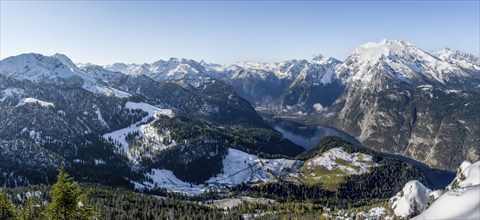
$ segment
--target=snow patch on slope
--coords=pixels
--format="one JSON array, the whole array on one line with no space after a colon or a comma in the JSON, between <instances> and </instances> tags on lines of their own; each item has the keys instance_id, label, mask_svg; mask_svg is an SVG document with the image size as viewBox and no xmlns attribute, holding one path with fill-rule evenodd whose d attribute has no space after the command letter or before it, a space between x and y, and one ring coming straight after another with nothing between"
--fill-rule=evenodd
<instances>
[{"instance_id":1,"label":"snow patch on slope","mask_svg":"<svg viewBox=\"0 0 480 220\"><path fill-rule=\"evenodd\" d=\"M127 102L124 108L133 109L140 109L148 113L147 116L143 117L139 122L133 124L128 127L102 135L106 139L112 139L117 146L121 148L124 153L127 153L127 156L132 157L129 153L129 146L126 138L128 134L138 132L142 135L149 137L154 136L155 134L152 129L148 129L151 127L151 122L147 124L142 124L148 122L152 117L157 119L160 115L164 115L170 117L174 116L172 109L161 109L157 107L144 103Z\"/></svg>"},{"instance_id":2,"label":"snow patch on slope","mask_svg":"<svg viewBox=\"0 0 480 220\"><path fill-rule=\"evenodd\" d=\"M185 182L179 179L174 175L172 171L163 169L152 169L151 173L147 173L147 176L151 179L153 183L147 182L140 184L139 183L135 184L137 189L148 188L153 189L159 187L164 188L170 191L175 192L179 192L189 194L199 194L203 193L206 189L201 186Z\"/></svg>"},{"instance_id":3,"label":"snow patch on slope","mask_svg":"<svg viewBox=\"0 0 480 220\"><path fill-rule=\"evenodd\" d=\"M370 168L379 164L373 163L372 156L365 154L356 152L351 154L346 152L340 148L332 148L321 155L313 158L306 163L307 169L312 169L318 166L322 166L329 170L339 169L349 174L360 174L369 172ZM352 166L347 166L337 163L339 159L347 162Z\"/></svg>"},{"instance_id":4,"label":"snow patch on slope","mask_svg":"<svg viewBox=\"0 0 480 220\"><path fill-rule=\"evenodd\" d=\"M299 170L303 163L302 161L283 159L262 159L255 155L249 154L245 152L231 148L229 148L228 153L222 161L223 170L220 174L211 178L201 185L192 184L178 179L170 170L154 169L150 172L146 174L153 182L134 183L137 189L162 187L169 191L186 193L187 194L199 194L211 189L221 189L243 183L250 183L275 181L275 176L281 176L290 175L294 171Z\"/></svg>"},{"instance_id":5,"label":"snow patch on slope","mask_svg":"<svg viewBox=\"0 0 480 220\"><path fill-rule=\"evenodd\" d=\"M228 148L228 155L223 160L223 169L221 174L208 180L208 184L229 186L238 185L236 184L251 182L251 183L260 181L264 182L273 181L274 177L288 175L293 170L298 170L301 166L303 162L295 160L283 159L262 159L255 155L252 155L236 149Z\"/></svg>"},{"instance_id":6,"label":"snow patch on slope","mask_svg":"<svg viewBox=\"0 0 480 220\"><path fill-rule=\"evenodd\" d=\"M54 107L55 105L53 103L40 100L39 100L35 98L23 98L16 106L16 107L28 104L38 104L42 106L43 107Z\"/></svg>"},{"instance_id":7,"label":"snow patch on slope","mask_svg":"<svg viewBox=\"0 0 480 220\"><path fill-rule=\"evenodd\" d=\"M131 109L140 109L148 113L149 114L145 117L148 117L147 119L156 115L164 115L169 117L173 117L174 115L172 110L170 109L161 109L159 108L146 103L127 102L125 105L126 108ZM143 117L142 122L146 121L146 119L144 118Z\"/></svg>"}]
</instances>

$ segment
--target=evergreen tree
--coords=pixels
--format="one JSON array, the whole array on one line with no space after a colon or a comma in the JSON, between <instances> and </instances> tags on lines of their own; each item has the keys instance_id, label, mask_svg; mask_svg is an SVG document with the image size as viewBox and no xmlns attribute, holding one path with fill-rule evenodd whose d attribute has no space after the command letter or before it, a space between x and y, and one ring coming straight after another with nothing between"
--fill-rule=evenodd
<instances>
[{"instance_id":1,"label":"evergreen tree","mask_svg":"<svg viewBox=\"0 0 480 220\"><path fill-rule=\"evenodd\" d=\"M4 189L0 188L0 219L10 220L12 219L16 219L16 210L14 205L8 201L8 199L7 194L2 190Z\"/></svg>"},{"instance_id":2,"label":"evergreen tree","mask_svg":"<svg viewBox=\"0 0 480 220\"><path fill-rule=\"evenodd\" d=\"M57 176L57 181L52 187L50 191L51 201L48 205L45 215L46 219L55 220L82 220L97 219L97 214L93 210L93 208L84 204L86 197L86 195L82 193L77 183L73 181L73 178L60 167L59 173Z\"/></svg>"}]
</instances>

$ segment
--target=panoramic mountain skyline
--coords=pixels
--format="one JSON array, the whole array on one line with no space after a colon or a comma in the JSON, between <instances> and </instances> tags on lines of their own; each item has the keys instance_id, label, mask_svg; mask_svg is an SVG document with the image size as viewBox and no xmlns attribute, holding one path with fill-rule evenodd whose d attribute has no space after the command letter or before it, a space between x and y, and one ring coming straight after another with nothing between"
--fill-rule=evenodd
<instances>
[{"instance_id":1,"label":"panoramic mountain skyline","mask_svg":"<svg viewBox=\"0 0 480 220\"><path fill-rule=\"evenodd\" d=\"M329 1L54 1L0 1L0 219L300 219L480 219L480 67L480 1Z\"/></svg>"},{"instance_id":2,"label":"panoramic mountain skyline","mask_svg":"<svg viewBox=\"0 0 480 220\"><path fill-rule=\"evenodd\" d=\"M312 2L237 2L128 2L19 2L1 1L0 36L0 58L31 52L45 54L62 53L79 62L90 62L102 65L110 64L114 62L135 63L150 63L160 59L166 60L171 57L178 57L223 64L230 64L241 61L276 62L295 58L300 59L310 59L319 53L342 60L355 49L357 45L370 41L378 41L382 39L402 39L419 46L428 52L440 50L446 47L470 53L479 56L479 1L431 2L427 1L415 2L332 2L328 1Z\"/></svg>"}]
</instances>

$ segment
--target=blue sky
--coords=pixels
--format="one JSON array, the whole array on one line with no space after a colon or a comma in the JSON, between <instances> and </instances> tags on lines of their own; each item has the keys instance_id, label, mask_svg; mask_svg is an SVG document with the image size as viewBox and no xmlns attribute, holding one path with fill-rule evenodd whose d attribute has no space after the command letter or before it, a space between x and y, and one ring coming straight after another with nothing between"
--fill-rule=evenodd
<instances>
[{"instance_id":1,"label":"blue sky","mask_svg":"<svg viewBox=\"0 0 480 220\"><path fill-rule=\"evenodd\" d=\"M266 1L259 2L245 1L211 1L207 2L191 1L173 2L159 1L106 1L98 2L88 1L22 2L0 1L0 58L31 52L49 55L56 53L64 53L75 62L90 62L102 65L115 62L138 63L151 62L172 57L180 57L225 64L243 61L275 62L295 58L304 58L309 59L318 54L344 59L358 46L369 41L378 41L385 38L392 39L402 39L414 44L426 51L437 50L447 47L471 53L478 57L480 48L480 1L397 1L393 2L377 1Z\"/></svg>"}]
</instances>

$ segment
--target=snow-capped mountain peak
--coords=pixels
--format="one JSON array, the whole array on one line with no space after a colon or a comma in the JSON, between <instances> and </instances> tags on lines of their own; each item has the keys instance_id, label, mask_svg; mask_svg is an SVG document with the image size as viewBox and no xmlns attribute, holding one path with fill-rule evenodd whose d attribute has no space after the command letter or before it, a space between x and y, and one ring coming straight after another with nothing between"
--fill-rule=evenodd
<instances>
[{"instance_id":1,"label":"snow-capped mountain peak","mask_svg":"<svg viewBox=\"0 0 480 220\"><path fill-rule=\"evenodd\" d=\"M31 53L27 54L23 54L6 58L0 61L0 74L11 77L32 80L30 81L35 81L46 78L56 78L54 77L67 78L76 75L78 69L74 63L70 59L64 55L58 54L51 56L45 56L40 54Z\"/></svg>"},{"instance_id":2,"label":"snow-capped mountain peak","mask_svg":"<svg viewBox=\"0 0 480 220\"><path fill-rule=\"evenodd\" d=\"M381 87L385 83L377 81L385 78L393 79L399 82L410 84L416 82L433 85L446 86L454 84L458 84L471 76L471 73L467 72L454 63L448 62L436 56L431 55L412 44L402 40L385 40L377 42L369 42L358 47L354 51L337 70L350 76L349 81L354 84L367 84L376 83Z\"/></svg>"},{"instance_id":3,"label":"snow-capped mountain peak","mask_svg":"<svg viewBox=\"0 0 480 220\"><path fill-rule=\"evenodd\" d=\"M52 57L53 57L57 59L63 64L68 67L72 69L78 69L78 68L72 61L72 60L65 55L63 54L57 53L51 56Z\"/></svg>"},{"instance_id":4,"label":"snow-capped mountain peak","mask_svg":"<svg viewBox=\"0 0 480 220\"><path fill-rule=\"evenodd\" d=\"M391 40L385 39L378 42L369 42L364 44L360 46L355 49L353 54L359 61L364 62L372 62L380 60L383 56L383 58L387 57L392 54L398 55L404 53L412 53L424 56L421 50L412 44L402 40Z\"/></svg>"},{"instance_id":5,"label":"snow-capped mountain peak","mask_svg":"<svg viewBox=\"0 0 480 220\"><path fill-rule=\"evenodd\" d=\"M119 91L108 86L105 82L114 77L117 77L121 73L116 73L108 71L99 66L93 65L86 65L79 69L68 57L62 54L57 54L50 56L46 56L39 54L31 53L29 54L23 54L6 58L0 61L0 75L21 80L28 80L34 82L38 82L50 84L63 84L76 85L86 90L95 94L99 94L114 95L120 97L126 97L130 96L129 94Z\"/></svg>"}]
</instances>

